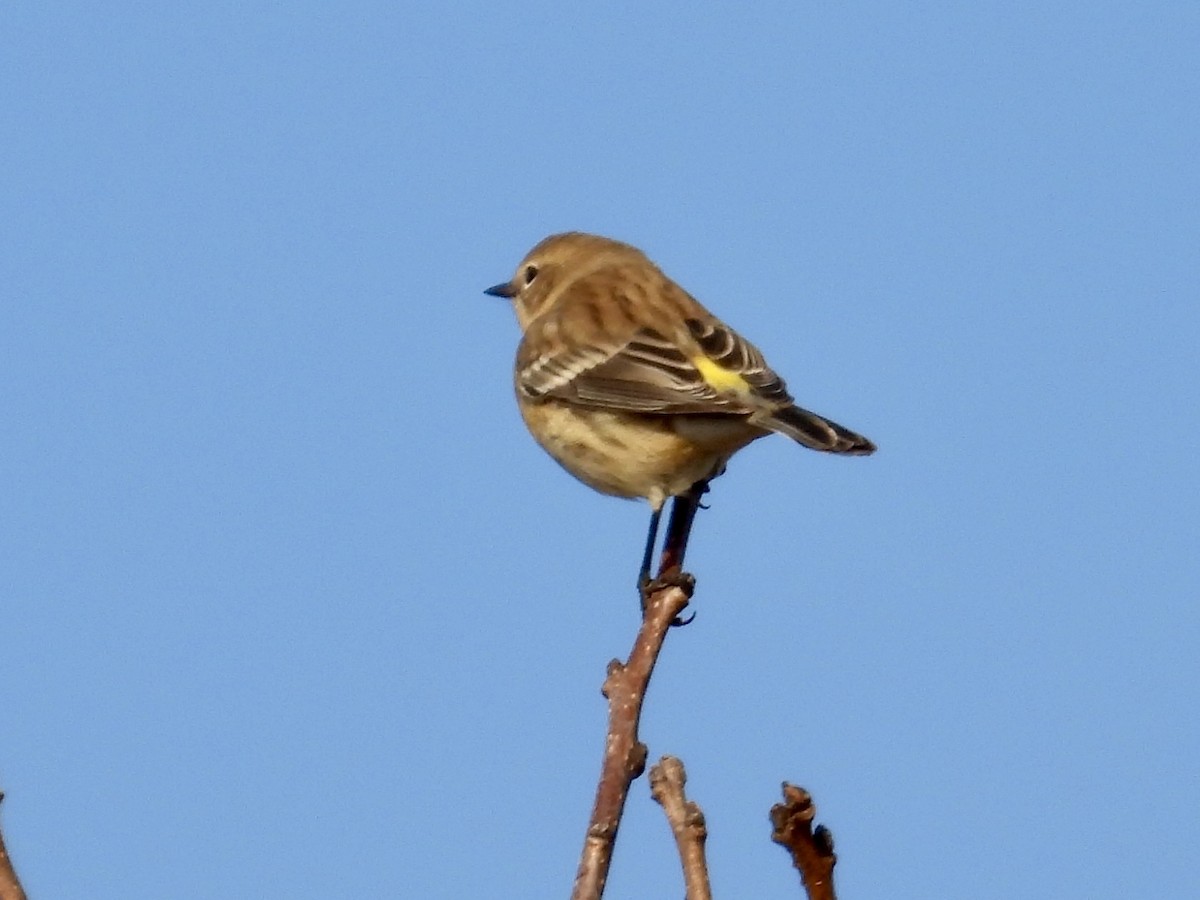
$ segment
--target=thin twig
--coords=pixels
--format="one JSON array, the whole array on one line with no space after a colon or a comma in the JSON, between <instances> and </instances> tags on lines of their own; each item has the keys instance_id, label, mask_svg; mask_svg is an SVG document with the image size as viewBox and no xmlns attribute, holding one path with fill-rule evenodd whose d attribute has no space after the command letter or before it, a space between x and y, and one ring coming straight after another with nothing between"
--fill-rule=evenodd
<instances>
[{"instance_id":1,"label":"thin twig","mask_svg":"<svg viewBox=\"0 0 1200 900\"><path fill-rule=\"evenodd\" d=\"M773 825L772 840L784 847L790 852L794 864L801 875L802 881L810 900L836 900L832 871L838 858L834 852L832 835L825 826L811 827L816 812L811 795L805 789L785 782L782 787L784 803L773 806L769 814Z\"/></svg>"},{"instance_id":2,"label":"thin twig","mask_svg":"<svg viewBox=\"0 0 1200 900\"><path fill-rule=\"evenodd\" d=\"M5 845L2 833L0 833L0 900L26 900L26 895L18 879ZM0 801L3 801L4 795L0 791Z\"/></svg>"},{"instance_id":3,"label":"thin twig","mask_svg":"<svg viewBox=\"0 0 1200 900\"><path fill-rule=\"evenodd\" d=\"M687 605L688 597L680 587L669 586L655 592L648 598L642 623L627 662L623 664L617 659L610 662L602 691L608 700L609 722L601 774L572 895L573 900L599 900L604 890L618 828L630 784L644 771L647 749L638 738L638 726L647 686L671 623Z\"/></svg>"},{"instance_id":4,"label":"thin twig","mask_svg":"<svg viewBox=\"0 0 1200 900\"><path fill-rule=\"evenodd\" d=\"M705 851L707 832L706 822L702 811L696 803L687 799L685 791L686 773L683 763L677 757L665 756L651 768L649 778L653 797L663 807L675 839L684 873L687 900L711 900L712 896Z\"/></svg>"}]
</instances>

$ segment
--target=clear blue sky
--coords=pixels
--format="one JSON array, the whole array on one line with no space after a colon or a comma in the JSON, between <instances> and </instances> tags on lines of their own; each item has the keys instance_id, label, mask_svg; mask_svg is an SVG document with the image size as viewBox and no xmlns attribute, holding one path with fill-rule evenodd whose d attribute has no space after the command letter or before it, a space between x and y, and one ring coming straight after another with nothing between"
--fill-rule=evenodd
<instances>
[{"instance_id":1,"label":"clear blue sky","mask_svg":"<svg viewBox=\"0 0 1200 900\"><path fill-rule=\"evenodd\" d=\"M808 786L838 841L842 892L856 898L1196 897L1200 799L1197 342L1200 337L1200 6L1193 3L649 4L49 4L10 5L0 16L0 769L5 835L31 894L47 898L565 897L582 839L602 746L604 663L627 650L637 621L633 585L647 508L593 494L557 469L522 429L508 379L519 331L505 302L482 296L547 232L583 228L633 242L761 348L801 402L871 436L882 449L871 459L833 459L768 439L737 457L699 521L689 562L699 581L694 625L671 634L645 713L650 755L679 754L710 823L712 875L720 897L797 897L785 854L769 842L767 812L784 778ZM635 786L613 869L610 897L681 896L669 832L643 781Z\"/></svg>"}]
</instances>

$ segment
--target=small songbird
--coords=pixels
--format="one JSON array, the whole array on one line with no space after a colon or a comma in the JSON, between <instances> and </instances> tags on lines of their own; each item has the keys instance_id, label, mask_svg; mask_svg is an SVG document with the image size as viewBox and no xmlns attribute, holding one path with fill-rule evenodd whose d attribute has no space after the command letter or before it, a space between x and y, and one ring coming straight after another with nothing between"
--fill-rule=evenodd
<instances>
[{"instance_id":1,"label":"small songbird","mask_svg":"<svg viewBox=\"0 0 1200 900\"><path fill-rule=\"evenodd\" d=\"M653 511L639 581L646 584L662 508L668 497L682 497L720 474L735 451L774 431L811 448L838 454L867 455L877 449L869 439L794 404L782 379L766 364L760 352L702 306L635 247L604 237L574 232L549 236L528 252L511 280L486 289L487 294L511 299L523 334L517 353L514 378L520 412L533 437L569 473L601 493L627 498L647 498Z\"/></svg>"}]
</instances>

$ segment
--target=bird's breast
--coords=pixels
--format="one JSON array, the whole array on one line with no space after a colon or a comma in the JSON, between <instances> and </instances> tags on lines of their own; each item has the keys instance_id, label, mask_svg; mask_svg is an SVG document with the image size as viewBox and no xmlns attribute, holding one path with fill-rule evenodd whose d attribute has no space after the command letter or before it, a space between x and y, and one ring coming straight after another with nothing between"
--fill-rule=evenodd
<instances>
[{"instance_id":1,"label":"bird's breast","mask_svg":"<svg viewBox=\"0 0 1200 900\"><path fill-rule=\"evenodd\" d=\"M521 402L521 413L529 429L542 447L572 475L602 493L628 498L643 497L658 505L667 497L683 493L695 482L717 475L731 454L766 432L735 417L637 414L581 407L554 400Z\"/></svg>"}]
</instances>

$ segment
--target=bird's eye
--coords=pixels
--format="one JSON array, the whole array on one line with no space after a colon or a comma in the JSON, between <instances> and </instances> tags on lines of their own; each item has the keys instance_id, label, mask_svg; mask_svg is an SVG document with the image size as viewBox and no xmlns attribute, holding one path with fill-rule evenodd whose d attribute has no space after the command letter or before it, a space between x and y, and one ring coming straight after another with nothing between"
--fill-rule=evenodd
<instances>
[{"instance_id":1,"label":"bird's eye","mask_svg":"<svg viewBox=\"0 0 1200 900\"><path fill-rule=\"evenodd\" d=\"M538 273L538 269L536 266L530 265L525 268L523 275L527 286L533 282Z\"/></svg>"}]
</instances>

